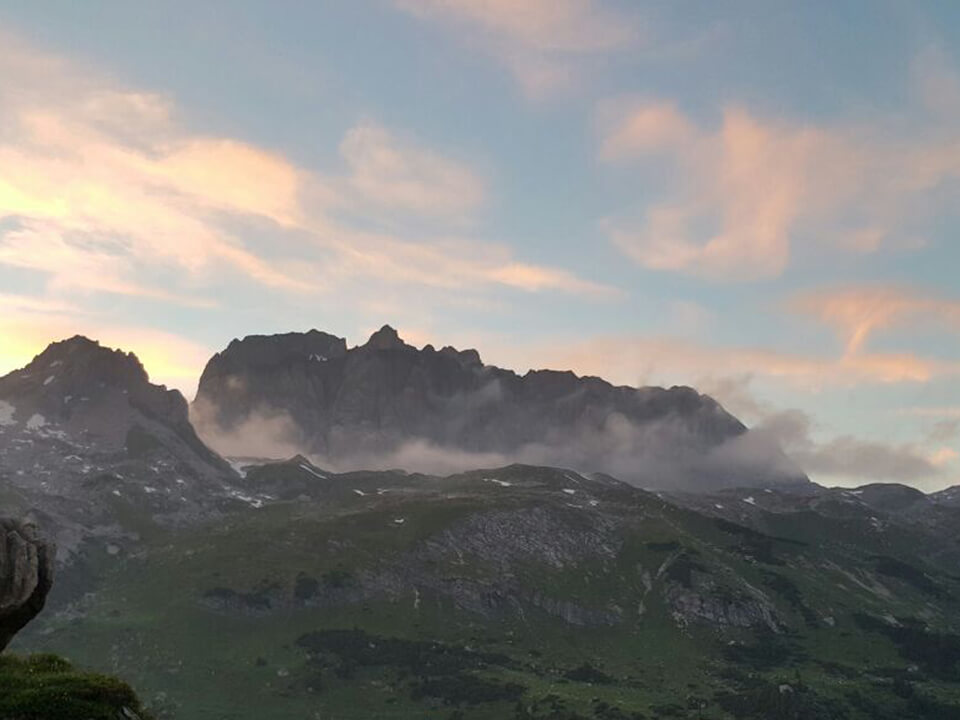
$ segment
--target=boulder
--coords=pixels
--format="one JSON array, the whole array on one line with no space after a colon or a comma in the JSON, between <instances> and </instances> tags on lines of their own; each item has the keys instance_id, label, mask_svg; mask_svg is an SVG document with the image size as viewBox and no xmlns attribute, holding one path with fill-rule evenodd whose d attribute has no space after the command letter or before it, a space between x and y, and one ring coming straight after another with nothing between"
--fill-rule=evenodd
<instances>
[{"instance_id":1,"label":"boulder","mask_svg":"<svg viewBox=\"0 0 960 720\"><path fill-rule=\"evenodd\" d=\"M0 518L0 651L4 650L15 634L19 631L41 611L52 584L55 551L53 547L39 536L35 527L32 523Z\"/></svg>"}]
</instances>

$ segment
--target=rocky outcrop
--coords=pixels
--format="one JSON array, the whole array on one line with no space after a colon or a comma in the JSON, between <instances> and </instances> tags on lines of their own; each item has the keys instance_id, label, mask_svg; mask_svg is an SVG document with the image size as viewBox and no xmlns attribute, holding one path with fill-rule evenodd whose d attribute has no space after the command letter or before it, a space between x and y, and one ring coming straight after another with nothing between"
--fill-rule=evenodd
<instances>
[{"instance_id":1,"label":"rocky outcrop","mask_svg":"<svg viewBox=\"0 0 960 720\"><path fill-rule=\"evenodd\" d=\"M229 447L245 447L244 433L255 443L267 429L282 433L282 446L323 458L328 466L343 468L390 468L437 472L518 462L604 472L645 485L662 487L747 485L806 479L800 471L786 471L782 454L771 453L760 466L742 463L744 453L717 453L726 444L746 434L747 428L712 399L688 387L617 387L597 377L580 377L569 371L532 370L523 375L483 363L477 350L409 346L387 325L362 345L348 349L344 339L317 331L237 339L210 360L201 377L193 414L200 434L214 444L229 437Z\"/></svg>"},{"instance_id":2,"label":"rocky outcrop","mask_svg":"<svg viewBox=\"0 0 960 720\"><path fill-rule=\"evenodd\" d=\"M39 537L35 528L30 524L0 518L0 652L4 649L15 635L42 610L48 593L52 585L54 554L52 547Z\"/></svg>"},{"instance_id":3,"label":"rocky outcrop","mask_svg":"<svg viewBox=\"0 0 960 720\"><path fill-rule=\"evenodd\" d=\"M695 623L703 623L715 627L750 628L765 627L774 632L780 632L780 627L773 604L758 594L754 595L742 594L736 597L727 592L706 592L694 590L675 583L669 585L665 593L667 603L670 608L674 621L683 626Z\"/></svg>"}]
</instances>

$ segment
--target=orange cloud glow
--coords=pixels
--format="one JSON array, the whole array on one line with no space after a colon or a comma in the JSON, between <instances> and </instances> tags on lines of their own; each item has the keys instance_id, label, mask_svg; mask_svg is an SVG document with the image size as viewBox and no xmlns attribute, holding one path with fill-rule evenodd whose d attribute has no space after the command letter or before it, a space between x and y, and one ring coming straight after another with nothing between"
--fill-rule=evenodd
<instances>
[{"instance_id":1,"label":"orange cloud glow","mask_svg":"<svg viewBox=\"0 0 960 720\"><path fill-rule=\"evenodd\" d=\"M213 352L210 348L175 334L147 328L108 324L90 314L79 314L71 307L60 303L10 295L0 295L0 375L25 366L51 342L81 334L96 340L107 346L134 352L144 365L154 382L178 389L190 398L194 392L202 369Z\"/></svg>"},{"instance_id":2,"label":"orange cloud glow","mask_svg":"<svg viewBox=\"0 0 960 720\"><path fill-rule=\"evenodd\" d=\"M50 292L115 293L203 305L206 301L191 296L209 280L229 275L268 289L292 293L328 292L362 276L393 285L435 288L468 287L477 294L497 285L533 291L593 292L596 287L562 270L522 264L506 246L464 238L433 237L418 224L415 237L406 237L395 213L426 223L465 225L484 201L484 182L467 167L366 121L348 131L340 146L346 173L308 171L275 152L230 138L193 135L180 126L170 98L125 88L65 59L37 52L5 34L0 62L0 120L6 129L0 140L0 219L10 221L0 237L0 264L44 273ZM164 269L190 290L156 286L155 276ZM234 229L246 221L256 221L258 247ZM380 221L391 233L371 233L358 229Z\"/></svg>"}]
</instances>

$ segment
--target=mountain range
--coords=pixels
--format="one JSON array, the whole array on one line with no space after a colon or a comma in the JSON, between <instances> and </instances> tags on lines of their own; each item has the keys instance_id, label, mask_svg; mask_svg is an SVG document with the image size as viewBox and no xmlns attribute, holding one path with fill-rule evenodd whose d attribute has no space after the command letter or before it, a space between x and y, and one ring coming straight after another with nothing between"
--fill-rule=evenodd
<instances>
[{"instance_id":1,"label":"mountain range","mask_svg":"<svg viewBox=\"0 0 960 720\"><path fill-rule=\"evenodd\" d=\"M713 400L688 388L631 389L559 372L515 373L483 365L477 352L411 348L387 327L357 348L317 332L237 340L208 362L192 409L180 394L152 384L136 357L78 337L51 345L25 368L0 379L0 515L27 518L56 539L58 575L43 615L13 640L14 648L57 652L130 681L158 719L264 718L621 719L655 718L834 719L953 718L960 712L960 495L954 489L931 495L898 484L824 489L781 460L774 448L749 454L751 432ZM608 433L611 425L626 428L617 464L634 473L614 474L604 452L576 450L576 443ZM411 447L457 456L462 467L434 473L386 463L412 455ZM269 442L302 454L258 459L257 431L283 431ZM238 443L227 461L202 440ZM765 457L766 463L738 467L731 458ZM470 467L481 458L505 461Z\"/></svg>"},{"instance_id":2,"label":"mountain range","mask_svg":"<svg viewBox=\"0 0 960 720\"><path fill-rule=\"evenodd\" d=\"M807 482L807 477L774 446L766 446L716 401L688 387L617 387L597 377L579 377L569 371L535 370L522 375L483 363L477 350L416 348L406 344L392 327L384 326L361 345L348 349L345 339L317 331L237 339L208 361L200 380L192 415L200 432L215 447L231 455L253 448L267 455L278 448L315 457L321 465L342 469L402 468L427 472L446 472L513 462L569 467L588 472L605 472L645 487L699 488Z\"/></svg>"}]
</instances>

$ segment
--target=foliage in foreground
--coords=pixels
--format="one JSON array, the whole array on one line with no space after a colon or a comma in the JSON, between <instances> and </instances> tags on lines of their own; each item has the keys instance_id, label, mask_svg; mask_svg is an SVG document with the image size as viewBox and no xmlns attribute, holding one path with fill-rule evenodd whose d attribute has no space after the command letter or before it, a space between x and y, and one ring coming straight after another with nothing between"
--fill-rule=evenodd
<instances>
[{"instance_id":1,"label":"foliage in foreground","mask_svg":"<svg viewBox=\"0 0 960 720\"><path fill-rule=\"evenodd\" d=\"M135 693L126 683L105 675L77 671L65 660L52 654L38 654L24 657L9 655L0 656L0 720L137 720L150 720L143 710Z\"/></svg>"}]
</instances>

